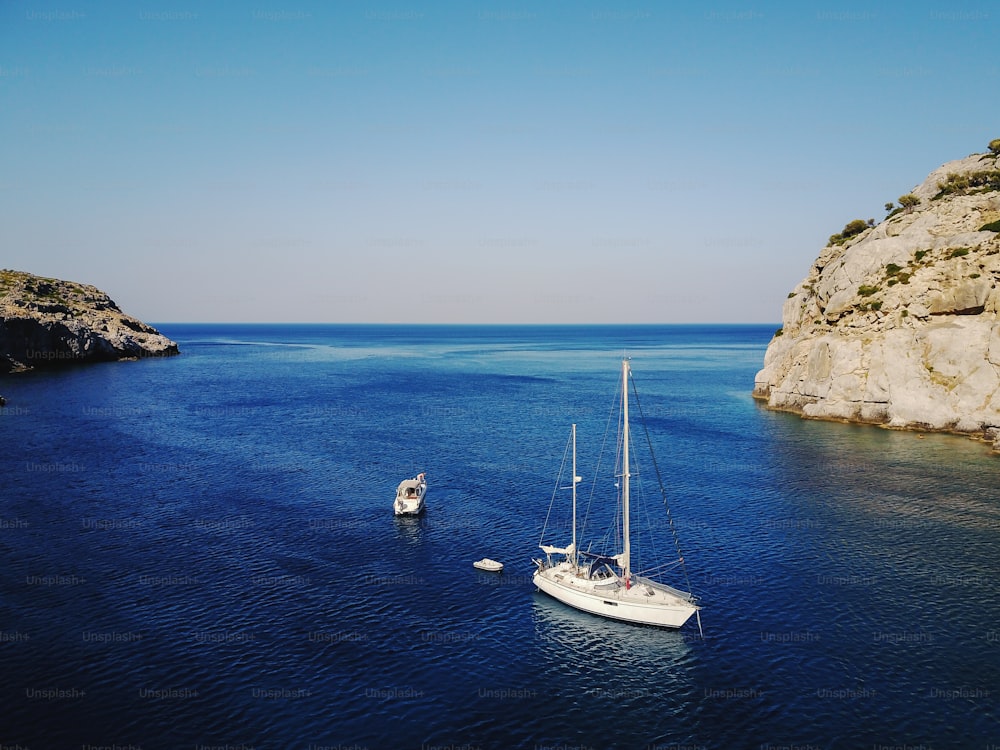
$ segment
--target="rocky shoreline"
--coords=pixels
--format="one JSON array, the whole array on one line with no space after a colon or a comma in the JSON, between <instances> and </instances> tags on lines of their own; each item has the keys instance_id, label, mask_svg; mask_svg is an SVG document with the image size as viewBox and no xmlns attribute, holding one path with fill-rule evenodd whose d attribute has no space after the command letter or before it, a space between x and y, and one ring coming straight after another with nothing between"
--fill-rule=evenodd
<instances>
[{"instance_id":1,"label":"rocky shoreline","mask_svg":"<svg viewBox=\"0 0 1000 750\"><path fill-rule=\"evenodd\" d=\"M767 348L763 369L756 375L753 395L769 408L799 413L804 417L875 424L890 428L957 433L988 441L1000 452L1000 140L991 142L989 151L942 165L899 201L900 205L886 204L888 215L882 222L856 220L831 237L803 281L788 296L783 306L782 324Z\"/></svg>"},{"instance_id":2,"label":"rocky shoreline","mask_svg":"<svg viewBox=\"0 0 1000 750\"><path fill-rule=\"evenodd\" d=\"M41 277L20 271L2 270L0 274L0 374L61 367L85 363L124 360L180 354L177 344L146 324L124 313L108 295L95 287L74 282Z\"/></svg>"}]
</instances>

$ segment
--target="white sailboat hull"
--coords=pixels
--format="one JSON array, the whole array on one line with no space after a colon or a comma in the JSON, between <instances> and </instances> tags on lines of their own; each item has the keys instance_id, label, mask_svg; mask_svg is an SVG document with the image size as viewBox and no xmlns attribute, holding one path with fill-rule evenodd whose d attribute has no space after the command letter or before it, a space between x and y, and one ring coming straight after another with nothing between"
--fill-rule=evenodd
<instances>
[{"instance_id":1,"label":"white sailboat hull","mask_svg":"<svg viewBox=\"0 0 1000 750\"><path fill-rule=\"evenodd\" d=\"M628 588L618 579L595 581L576 575L570 563L563 562L554 566L540 569L533 575L533 582L539 590L574 608L603 617L634 623L670 628L681 628L699 608L668 587L643 578L635 578L636 582Z\"/></svg>"}]
</instances>

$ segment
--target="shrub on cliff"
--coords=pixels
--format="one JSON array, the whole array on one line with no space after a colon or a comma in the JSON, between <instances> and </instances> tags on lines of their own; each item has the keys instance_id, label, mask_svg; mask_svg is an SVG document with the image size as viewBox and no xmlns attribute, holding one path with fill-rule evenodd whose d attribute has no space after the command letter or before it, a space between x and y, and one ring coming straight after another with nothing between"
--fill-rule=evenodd
<instances>
[{"instance_id":1,"label":"shrub on cliff","mask_svg":"<svg viewBox=\"0 0 1000 750\"><path fill-rule=\"evenodd\" d=\"M904 272L900 273L887 279L887 285L890 287L900 283L904 284L908 284L912 276L912 274Z\"/></svg>"},{"instance_id":2,"label":"shrub on cliff","mask_svg":"<svg viewBox=\"0 0 1000 750\"><path fill-rule=\"evenodd\" d=\"M962 195L974 192L987 192L1000 189L1000 170L984 170L965 174L949 174L945 181L938 183L939 193L933 197L937 199L950 194L957 194Z\"/></svg>"},{"instance_id":3,"label":"shrub on cliff","mask_svg":"<svg viewBox=\"0 0 1000 750\"><path fill-rule=\"evenodd\" d=\"M867 221L860 219L855 219L848 223L844 228L841 233L837 234L831 235L829 239L829 245L835 244L840 245L849 239L859 234L872 225L871 220Z\"/></svg>"}]
</instances>

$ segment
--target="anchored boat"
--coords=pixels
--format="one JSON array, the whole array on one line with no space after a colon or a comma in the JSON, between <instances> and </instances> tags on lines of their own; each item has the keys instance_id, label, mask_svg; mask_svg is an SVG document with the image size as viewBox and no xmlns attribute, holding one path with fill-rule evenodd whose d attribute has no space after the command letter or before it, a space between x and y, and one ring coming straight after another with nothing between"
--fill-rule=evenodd
<instances>
[{"instance_id":1,"label":"anchored boat","mask_svg":"<svg viewBox=\"0 0 1000 750\"><path fill-rule=\"evenodd\" d=\"M420 472L415 478L402 480L398 486L394 504L394 515L419 515L425 508L425 497L427 489L425 474Z\"/></svg>"},{"instance_id":2,"label":"anchored boat","mask_svg":"<svg viewBox=\"0 0 1000 750\"><path fill-rule=\"evenodd\" d=\"M532 580L539 590L576 609L612 619L670 628L681 628L692 615L697 615L700 630L700 607L691 593L673 587L657 579L669 570L678 568L688 580L675 534L676 560L641 571L633 570L631 488L634 470L629 421L629 382L632 374L629 362L626 358L622 363L619 417L618 459L614 486L617 490L608 502L617 504L621 511L614 524L620 532L613 535L615 548L610 553L579 550L577 544L577 485L582 481L576 466L576 424L572 425L570 441L572 452L571 480L572 498L572 537L568 546L562 547L544 544L545 528L539 546L546 558L533 560L537 568ZM563 482L557 481L557 491Z\"/></svg>"}]
</instances>

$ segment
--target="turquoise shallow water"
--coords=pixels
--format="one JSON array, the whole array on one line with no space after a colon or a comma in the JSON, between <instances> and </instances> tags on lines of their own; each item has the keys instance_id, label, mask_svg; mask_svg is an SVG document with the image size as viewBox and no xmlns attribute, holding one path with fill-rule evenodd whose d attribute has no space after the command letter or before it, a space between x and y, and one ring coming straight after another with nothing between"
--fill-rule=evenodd
<instances>
[{"instance_id":1,"label":"turquoise shallow water","mask_svg":"<svg viewBox=\"0 0 1000 750\"><path fill-rule=\"evenodd\" d=\"M0 511L0 745L190 747L595 747L727 748L1000 747L1000 589L998 460L971 440L808 421L763 410L748 396L773 326L485 327L163 325L184 351L178 358L96 366L3 380ZM608 622L572 611L534 591L529 574L570 422L579 423L582 465L593 455L586 439L602 434L623 351L630 355L695 592L703 601L704 642L691 625L675 633ZM429 475L428 512L419 519L394 519L390 502L399 479L423 470ZM476 571L470 564L485 555L507 563L501 576Z\"/></svg>"}]
</instances>

